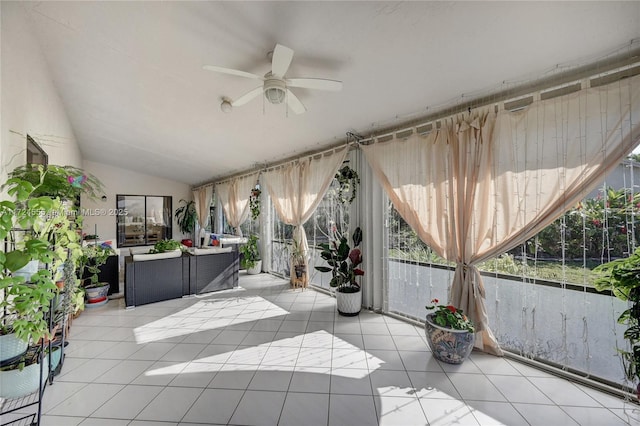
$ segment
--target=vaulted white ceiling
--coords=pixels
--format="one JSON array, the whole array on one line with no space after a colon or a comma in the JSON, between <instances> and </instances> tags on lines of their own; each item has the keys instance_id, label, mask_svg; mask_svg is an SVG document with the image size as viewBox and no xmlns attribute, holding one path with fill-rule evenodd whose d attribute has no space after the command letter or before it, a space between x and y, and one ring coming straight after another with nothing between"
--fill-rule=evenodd
<instances>
[{"instance_id":1,"label":"vaulted white ceiling","mask_svg":"<svg viewBox=\"0 0 640 426\"><path fill-rule=\"evenodd\" d=\"M85 158L194 185L340 142L348 130L366 134L444 106L452 106L463 98L498 90L553 71L557 64L576 64L598 59L640 36L640 2L147 2L49 2L25 3ZM298 116L287 111L285 105L271 105L260 97L226 114L220 110L221 97L237 98L260 84L256 81L202 70L202 65L217 65L263 75L271 68L267 54L278 42L296 51L287 77L320 77L344 81L344 89L340 93L293 89L308 111Z\"/></svg>"}]
</instances>

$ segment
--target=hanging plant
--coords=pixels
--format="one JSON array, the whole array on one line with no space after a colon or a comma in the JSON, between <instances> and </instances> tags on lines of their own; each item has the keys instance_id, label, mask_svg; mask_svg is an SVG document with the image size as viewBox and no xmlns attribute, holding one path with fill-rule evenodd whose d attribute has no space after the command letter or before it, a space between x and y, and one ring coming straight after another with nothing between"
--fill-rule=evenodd
<instances>
[{"instance_id":1,"label":"hanging plant","mask_svg":"<svg viewBox=\"0 0 640 426\"><path fill-rule=\"evenodd\" d=\"M358 185L360 184L360 179L356 171L352 169L347 165L345 165L336 173L335 178L339 182L338 195L338 201L342 204L351 204L354 200L356 198Z\"/></svg>"},{"instance_id":2,"label":"hanging plant","mask_svg":"<svg viewBox=\"0 0 640 426\"><path fill-rule=\"evenodd\" d=\"M258 183L253 189L252 187L249 200L252 220L256 220L260 214L260 199L261 191Z\"/></svg>"}]
</instances>

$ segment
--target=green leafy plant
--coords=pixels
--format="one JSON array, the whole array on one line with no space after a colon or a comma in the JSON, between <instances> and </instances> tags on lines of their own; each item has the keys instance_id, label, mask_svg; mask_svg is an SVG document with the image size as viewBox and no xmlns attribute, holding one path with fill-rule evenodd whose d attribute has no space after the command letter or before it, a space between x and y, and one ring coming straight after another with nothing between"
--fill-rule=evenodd
<instances>
[{"instance_id":1,"label":"green leafy plant","mask_svg":"<svg viewBox=\"0 0 640 426\"><path fill-rule=\"evenodd\" d=\"M290 241L288 248L289 248L289 254L293 264L296 265L304 265L307 257L303 247L296 239L292 238Z\"/></svg>"},{"instance_id":2,"label":"green leafy plant","mask_svg":"<svg viewBox=\"0 0 640 426\"><path fill-rule=\"evenodd\" d=\"M350 247L347 237L339 234L337 240L320 244L321 252L320 256L327 262L329 266L317 266L314 268L320 272L332 272L332 277L330 284L331 287L336 287L336 291L347 293L354 293L360 291L360 286L356 280L356 276L364 276L364 271L358 267L362 262L362 255L361 251L358 247L362 241L362 230L358 226L352 236L353 244L353 248Z\"/></svg>"},{"instance_id":3,"label":"green leafy plant","mask_svg":"<svg viewBox=\"0 0 640 426\"><path fill-rule=\"evenodd\" d=\"M104 245L92 244L82 248L83 254L80 263L83 276L85 271L89 274L88 283L86 281L84 287L87 288L96 287L100 286L98 274L99 275L101 266L107 262L108 257L115 254L115 251L110 247Z\"/></svg>"},{"instance_id":4,"label":"green leafy plant","mask_svg":"<svg viewBox=\"0 0 640 426\"><path fill-rule=\"evenodd\" d=\"M615 260L596 267L594 271L601 274L594 282L595 288L599 291L609 290L619 299L630 302L631 306L620 315L617 322L628 327L624 333L624 338L628 340L630 345L630 350L617 349L622 357L625 368L627 379L640 381L640 247L631 256ZM637 385L638 396L640 399L640 384Z\"/></svg>"},{"instance_id":5,"label":"green leafy plant","mask_svg":"<svg viewBox=\"0 0 640 426\"><path fill-rule=\"evenodd\" d=\"M260 214L260 210L261 206L260 201L261 192L260 188L257 184L256 187L252 188L251 191L249 201L252 220L257 220Z\"/></svg>"},{"instance_id":6,"label":"green leafy plant","mask_svg":"<svg viewBox=\"0 0 640 426\"><path fill-rule=\"evenodd\" d=\"M58 291L54 281L54 271L58 271L69 258L75 263L80 249L78 228L82 222L73 215L69 215L68 207L57 197L37 195L43 193L41 188L51 170L40 167L35 170L39 177L32 179L35 183L17 176L11 177L3 186L14 200L0 200L0 238L4 239L9 249L0 253L0 307L4 314L1 321L0 332L13 331L20 339L36 341L49 334L49 325L46 314L49 309L49 303ZM15 273L31 261L36 261L49 267L39 270L26 279Z\"/></svg>"},{"instance_id":7,"label":"green leafy plant","mask_svg":"<svg viewBox=\"0 0 640 426\"><path fill-rule=\"evenodd\" d=\"M240 246L239 250L243 257L242 263L244 268L249 269L254 268L261 259L258 247L258 236L252 233L247 239L247 243L241 246Z\"/></svg>"},{"instance_id":8,"label":"green leafy plant","mask_svg":"<svg viewBox=\"0 0 640 426\"><path fill-rule=\"evenodd\" d=\"M293 267L297 277L300 278L306 271L306 262L308 257L304 250L302 245L295 239L291 239L289 246L289 254L291 261Z\"/></svg>"},{"instance_id":9,"label":"green leafy plant","mask_svg":"<svg viewBox=\"0 0 640 426\"><path fill-rule=\"evenodd\" d=\"M462 309L459 309L451 305L438 305L438 299L432 299L432 305L427 305L426 309L432 311L432 321L436 324L442 327L445 327L457 330L464 330L473 333L475 329L472 322L464 313Z\"/></svg>"},{"instance_id":10,"label":"green leafy plant","mask_svg":"<svg viewBox=\"0 0 640 426\"><path fill-rule=\"evenodd\" d=\"M79 168L71 166L67 166L47 165L49 166L27 164L16 168L9 174L9 183L12 178L31 183L34 188L30 197L47 196L53 198L58 197L63 200L74 200L82 194L87 196L92 199L97 199L104 195L104 190L103 185L99 179L91 174Z\"/></svg>"},{"instance_id":11,"label":"green leafy plant","mask_svg":"<svg viewBox=\"0 0 640 426\"><path fill-rule=\"evenodd\" d=\"M337 197L339 202L342 204L351 204L355 199L357 194L357 190L360 183L360 179L357 172L346 165L337 172L334 178L338 181L339 185Z\"/></svg>"},{"instance_id":12,"label":"green leafy plant","mask_svg":"<svg viewBox=\"0 0 640 426\"><path fill-rule=\"evenodd\" d=\"M172 240L161 240L155 243L153 248L148 252L151 254L163 253L169 251L177 250L182 248L182 245L178 241Z\"/></svg>"},{"instance_id":13,"label":"green leafy plant","mask_svg":"<svg viewBox=\"0 0 640 426\"><path fill-rule=\"evenodd\" d=\"M182 199L178 202L185 204L176 209L175 214L176 219L181 232L185 234L193 234L197 220L197 213L195 207L195 203L193 200L189 201Z\"/></svg>"}]
</instances>

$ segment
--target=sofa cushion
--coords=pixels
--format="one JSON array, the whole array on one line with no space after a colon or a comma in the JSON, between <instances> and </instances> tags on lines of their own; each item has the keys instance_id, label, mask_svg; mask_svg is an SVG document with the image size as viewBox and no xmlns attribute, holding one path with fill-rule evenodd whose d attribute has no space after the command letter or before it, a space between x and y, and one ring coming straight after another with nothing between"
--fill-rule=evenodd
<instances>
[{"instance_id":1,"label":"sofa cushion","mask_svg":"<svg viewBox=\"0 0 640 426\"><path fill-rule=\"evenodd\" d=\"M161 259L172 258L180 257L182 254L182 250L175 250L171 251L166 251L168 252L149 254L150 253L142 254L133 254L133 262L141 261L145 261Z\"/></svg>"},{"instance_id":2,"label":"sofa cushion","mask_svg":"<svg viewBox=\"0 0 640 426\"><path fill-rule=\"evenodd\" d=\"M195 255L203 255L214 254L231 252L233 248L233 247L205 247L201 248L194 248L189 252Z\"/></svg>"},{"instance_id":3,"label":"sofa cushion","mask_svg":"<svg viewBox=\"0 0 640 426\"><path fill-rule=\"evenodd\" d=\"M130 247L129 249L130 255L143 254L148 254L149 252L154 246L138 246L134 247Z\"/></svg>"}]
</instances>

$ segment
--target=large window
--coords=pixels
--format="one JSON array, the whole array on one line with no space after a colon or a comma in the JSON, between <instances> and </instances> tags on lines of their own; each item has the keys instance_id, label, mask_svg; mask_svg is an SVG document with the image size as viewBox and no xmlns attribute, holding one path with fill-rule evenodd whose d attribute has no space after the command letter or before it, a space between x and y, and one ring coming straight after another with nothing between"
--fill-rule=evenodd
<instances>
[{"instance_id":1,"label":"large window","mask_svg":"<svg viewBox=\"0 0 640 426\"><path fill-rule=\"evenodd\" d=\"M48 166L48 156L46 152L42 149L40 145L36 143L34 139L31 136L27 135L27 145L26 149L27 157L27 164L34 164Z\"/></svg>"},{"instance_id":2,"label":"large window","mask_svg":"<svg viewBox=\"0 0 640 426\"><path fill-rule=\"evenodd\" d=\"M503 349L591 376L612 384L623 384L624 373L615 348L629 346L623 337L624 329L615 319L628 305L609 294L597 292L593 287L594 267L609 260L628 256L638 245L640 238L640 196L637 191L640 163L626 159L608 178L604 184L533 238L517 248L480 264L486 293L486 305L491 328ZM435 254L390 206L388 212L388 311L424 321L425 307L433 297L446 301L453 276L453 265Z\"/></svg>"},{"instance_id":3,"label":"large window","mask_svg":"<svg viewBox=\"0 0 640 426\"><path fill-rule=\"evenodd\" d=\"M310 284L329 289L330 273L322 274L316 271L314 266L325 262L319 257L320 250L317 249L319 244L329 242L330 238L337 232L350 235L350 204L340 202L339 185L338 179L333 179L330 187L310 219L303 225L307 236L309 248L309 270ZM271 271L284 276L290 276L289 247L293 234L293 226L285 224L280 221L272 206L272 232L273 240L271 245L272 255Z\"/></svg>"},{"instance_id":4,"label":"large window","mask_svg":"<svg viewBox=\"0 0 640 426\"><path fill-rule=\"evenodd\" d=\"M161 240L172 238L172 198L167 196L124 195L117 195L117 232L118 246L122 247L148 245L152 245Z\"/></svg>"}]
</instances>

